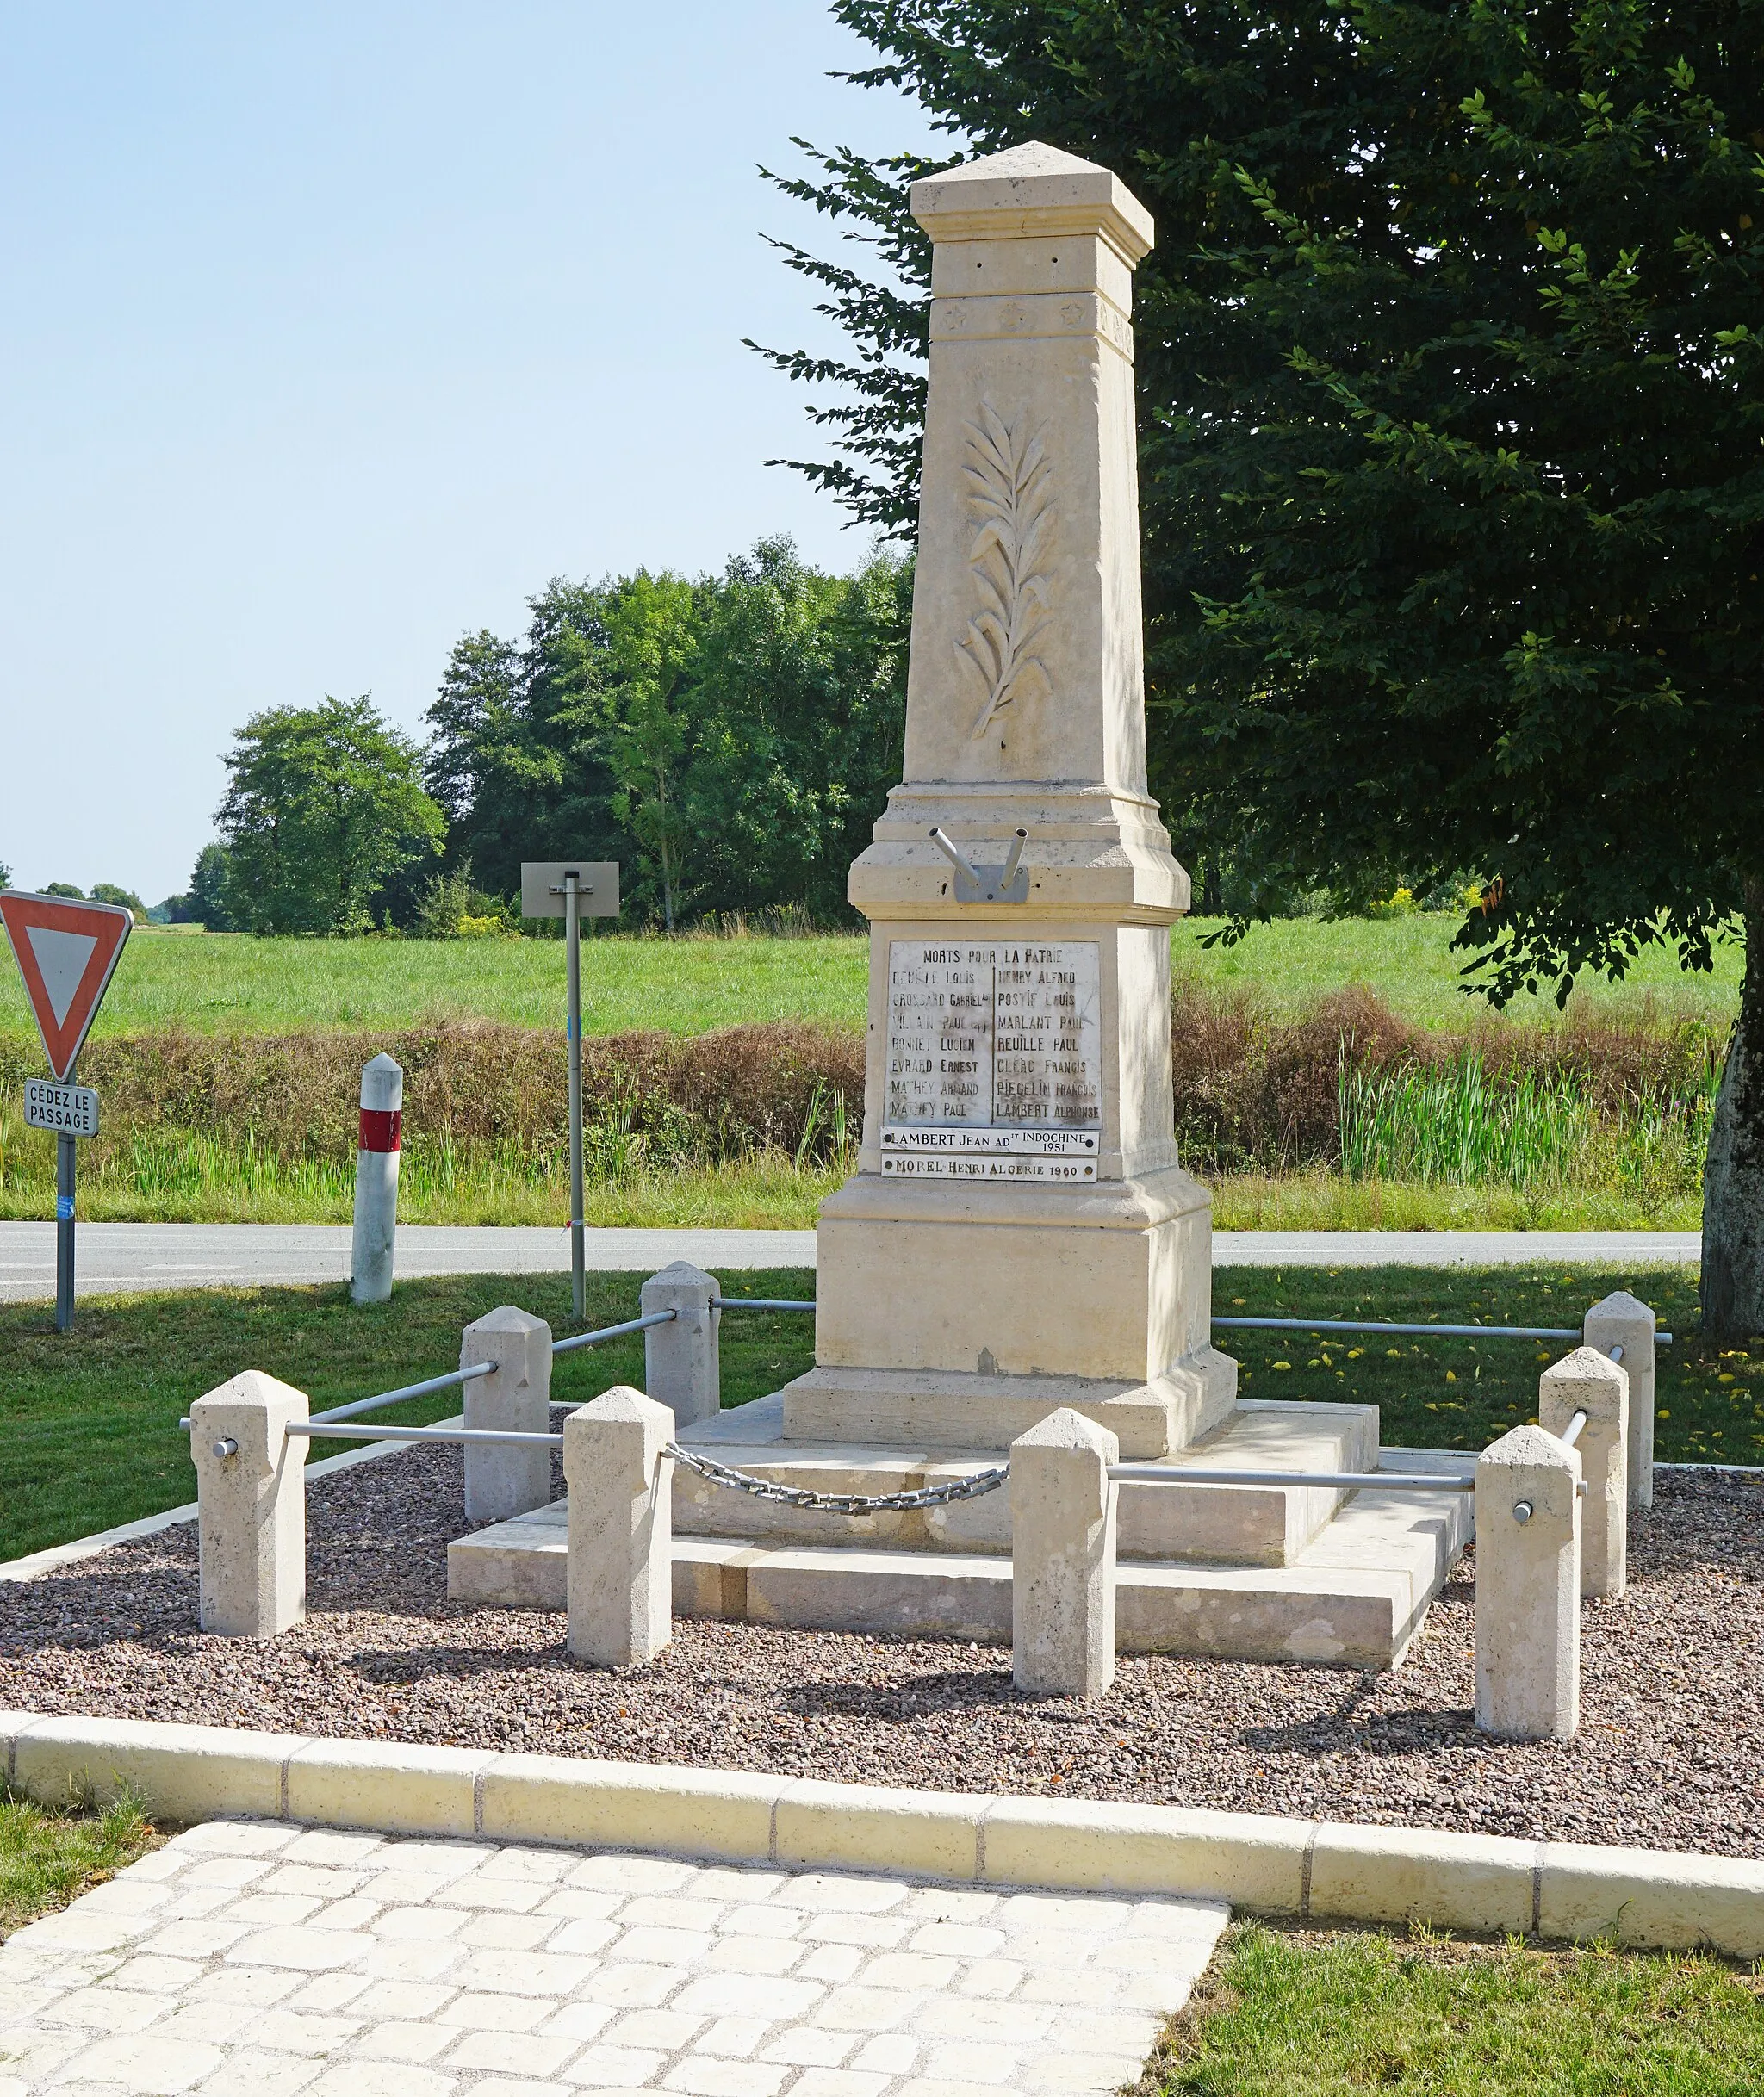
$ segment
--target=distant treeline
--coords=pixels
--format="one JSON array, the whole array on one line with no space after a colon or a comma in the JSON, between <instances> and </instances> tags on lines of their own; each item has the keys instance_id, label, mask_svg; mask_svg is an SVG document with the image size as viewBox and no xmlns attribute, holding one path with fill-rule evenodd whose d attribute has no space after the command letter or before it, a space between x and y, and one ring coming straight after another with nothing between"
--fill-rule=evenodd
<instances>
[{"instance_id":1,"label":"distant treeline","mask_svg":"<svg viewBox=\"0 0 1764 2097\"><path fill-rule=\"evenodd\" d=\"M829 576L803 561L788 539L767 539L711 577L644 571L593 584L556 580L530 603L528 630L516 641L481 630L457 642L427 716L432 736L422 747L388 725L367 697L255 714L235 735L215 841L201 853L188 891L153 914L216 929L277 933L403 932L456 938L516 930L521 860L571 856L620 861L624 921L673 927L717 915L781 912L823 925L846 922L845 876L901 772L911 565L878 551L851 577Z\"/></svg>"}]
</instances>

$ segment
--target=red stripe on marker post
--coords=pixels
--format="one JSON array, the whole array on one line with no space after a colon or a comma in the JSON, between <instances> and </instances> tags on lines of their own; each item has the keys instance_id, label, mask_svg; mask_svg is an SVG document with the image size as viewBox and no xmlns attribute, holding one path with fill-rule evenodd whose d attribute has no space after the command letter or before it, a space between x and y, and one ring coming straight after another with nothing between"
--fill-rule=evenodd
<instances>
[{"instance_id":1,"label":"red stripe on marker post","mask_svg":"<svg viewBox=\"0 0 1764 2097\"><path fill-rule=\"evenodd\" d=\"M401 1145L401 1109L379 1110L363 1107L360 1110L358 1146L360 1151L382 1154L400 1151Z\"/></svg>"}]
</instances>

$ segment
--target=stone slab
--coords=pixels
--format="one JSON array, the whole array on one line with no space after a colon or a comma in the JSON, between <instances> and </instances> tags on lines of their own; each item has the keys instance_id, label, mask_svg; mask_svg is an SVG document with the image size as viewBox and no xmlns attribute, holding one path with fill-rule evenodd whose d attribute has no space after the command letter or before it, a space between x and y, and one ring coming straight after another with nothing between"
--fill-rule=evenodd
<instances>
[{"instance_id":1,"label":"stone slab","mask_svg":"<svg viewBox=\"0 0 1764 2097\"><path fill-rule=\"evenodd\" d=\"M1119 1488L1121 1555L1254 1566L1289 1564L1333 1516L1343 1497L1336 1488L1158 1486L1126 1482ZM1009 1553L1011 1542L1009 1486L942 1508L848 1516L785 1505L741 1494L676 1466L673 1498L675 1534L732 1536L777 1546L809 1545ZM806 1442L785 1439L782 1393L721 1413L684 1435L681 1442L745 1473L826 1492L878 1495L918 1489L997 1467L1003 1455L985 1449L884 1448L872 1443ZM1250 1401L1206 1439L1158 1461L1175 1476L1194 1467L1359 1473L1378 1466L1376 1407Z\"/></svg>"},{"instance_id":2,"label":"stone slab","mask_svg":"<svg viewBox=\"0 0 1764 2097\"><path fill-rule=\"evenodd\" d=\"M1377 1669L1398 1665L1474 1529L1469 1496L1406 1491L1397 1485L1351 1495L1333 1521L1285 1567L1239 1567L1122 1560L1116 1584L1119 1649L1278 1663L1314 1662ZM810 1629L875 1631L1005 1644L1011 1635L1011 1565L1002 1554L905 1549L765 1546L741 1537L675 1536L674 1603L676 1614ZM450 1595L491 1605L562 1608L567 1550L558 1505L450 1545Z\"/></svg>"}]
</instances>

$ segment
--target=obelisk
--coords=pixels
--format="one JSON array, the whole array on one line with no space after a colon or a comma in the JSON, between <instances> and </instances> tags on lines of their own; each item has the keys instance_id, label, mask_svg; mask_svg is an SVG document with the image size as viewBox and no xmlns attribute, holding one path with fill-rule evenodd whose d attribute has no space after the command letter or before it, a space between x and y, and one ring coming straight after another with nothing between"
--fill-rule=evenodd
<instances>
[{"instance_id":1,"label":"obelisk","mask_svg":"<svg viewBox=\"0 0 1764 2097\"><path fill-rule=\"evenodd\" d=\"M848 894L872 926L864 1137L856 1176L823 1205L818 1226L817 1367L784 1393L787 1438L925 1447L997 1449L1061 1404L1104 1420L1136 1458L1183 1447L1235 1404L1235 1365L1210 1347L1210 1197L1177 1163L1171 1094L1169 926L1187 909L1189 889L1146 788L1131 304L1132 272L1153 241L1150 216L1113 173L1053 148L1031 143L914 184L911 208L934 243L929 371L903 781L850 873Z\"/></svg>"}]
</instances>

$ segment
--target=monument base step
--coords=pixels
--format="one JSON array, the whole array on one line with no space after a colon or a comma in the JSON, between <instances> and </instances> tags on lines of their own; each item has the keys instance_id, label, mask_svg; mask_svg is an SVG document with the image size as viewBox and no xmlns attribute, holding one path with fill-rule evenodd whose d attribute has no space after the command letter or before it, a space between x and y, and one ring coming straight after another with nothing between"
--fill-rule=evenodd
<instances>
[{"instance_id":1,"label":"monument base step","mask_svg":"<svg viewBox=\"0 0 1764 2097\"><path fill-rule=\"evenodd\" d=\"M1343 1497L1338 1489L1270 1484L1264 1486L1189 1486L1126 1483L1120 1488L1118 1548L1121 1557L1258 1566L1288 1565L1335 1514ZM739 1493L676 1465L672 1494L674 1535L734 1537L766 1544L1009 1554L1011 1537L1009 1488L941 1507L851 1517L781 1505ZM743 1473L823 1492L874 1496L915 1490L993 1469L1004 1460L997 1450L898 1447L786 1437L784 1393L727 1410L682 1433L681 1442ZM1370 1471L1379 1465L1376 1406L1258 1401L1243 1403L1205 1439L1156 1461L1175 1477L1194 1467L1332 1473Z\"/></svg>"},{"instance_id":2,"label":"monument base step","mask_svg":"<svg viewBox=\"0 0 1764 2097\"><path fill-rule=\"evenodd\" d=\"M1473 1532L1472 1497L1403 1490L1402 1468L1455 1469L1468 1474L1473 1461L1458 1453L1385 1451L1391 1485L1354 1492L1289 1566L1237 1567L1169 1560L1121 1560L1117 1580L1117 1640L1121 1651L1258 1662L1315 1662L1374 1670L1396 1666ZM874 1632L1007 1644L1010 1641L1013 1579L1008 1557L949 1551L763 1545L737 1536L680 1536L674 1542L674 1608L680 1616L738 1620L790 1628ZM449 1591L452 1598L495 1606L562 1610L566 1604L567 1514L562 1501L456 1541L449 1548Z\"/></svg>"}]
</instances>

